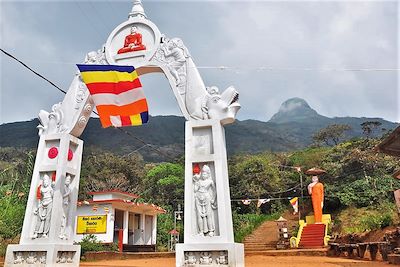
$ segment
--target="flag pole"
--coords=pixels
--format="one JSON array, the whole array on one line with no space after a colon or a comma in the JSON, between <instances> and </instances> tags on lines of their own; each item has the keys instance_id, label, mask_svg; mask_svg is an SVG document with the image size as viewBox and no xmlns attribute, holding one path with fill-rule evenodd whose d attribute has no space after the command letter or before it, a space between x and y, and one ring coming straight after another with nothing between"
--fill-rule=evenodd
<instances>
[{"instance_id":1,"label":"flag pole","mask_svg":"<svg viewBox=\"0 0 400 267\"><path fill-rule=\"evenodd\" d=\"M301 209L299 206L299 213L298 211L299 217L299 222L301 219L301 210L304 210L303 195L303 180L301 171L299 171L300 179L301 195Z\"/></svg>"}]
</instances>

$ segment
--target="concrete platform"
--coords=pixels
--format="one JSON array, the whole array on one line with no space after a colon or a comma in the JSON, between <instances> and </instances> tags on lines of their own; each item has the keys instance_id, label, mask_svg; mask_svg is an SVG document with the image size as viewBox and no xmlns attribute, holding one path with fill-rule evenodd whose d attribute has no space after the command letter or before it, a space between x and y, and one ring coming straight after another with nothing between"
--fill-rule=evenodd
<instances>
[{"instance_id":1,"label":"concrete platform","mask_svg":"<svg viewBox=\"0 0 400 267\"><path fill-rule=\"evenodd\" d=\"M87 252L85 259L87 261L112 260L136 259L153 258L175 258L175 252L112 252ZM301 249L279 250L274 250L252 251L245 251L245 256L261 255L266 256L327 256L327 249L325 248L323 249Z\"/></svg>"}]
</instances>

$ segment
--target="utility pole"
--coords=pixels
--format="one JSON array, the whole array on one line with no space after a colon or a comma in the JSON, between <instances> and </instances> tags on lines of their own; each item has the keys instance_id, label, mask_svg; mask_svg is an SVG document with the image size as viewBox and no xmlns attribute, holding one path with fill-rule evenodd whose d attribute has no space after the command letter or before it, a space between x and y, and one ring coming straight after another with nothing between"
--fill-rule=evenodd
<instances>
[{"instance_id":1,"label":"utility pole","mask_svg":"<svg viewBox=\"0 0 400 267\"><path fill-rule=\"evenodd\" d=\"M304 210L304 206L303 197L304 199L303 190L303 179L300 167L298 167L297 170L299 174L300 178L301 198L301 209L299 206L299 213L298 211L299 216L299 220L301 220L301 210L305 211Z\"/></svg>"}]
</instances>

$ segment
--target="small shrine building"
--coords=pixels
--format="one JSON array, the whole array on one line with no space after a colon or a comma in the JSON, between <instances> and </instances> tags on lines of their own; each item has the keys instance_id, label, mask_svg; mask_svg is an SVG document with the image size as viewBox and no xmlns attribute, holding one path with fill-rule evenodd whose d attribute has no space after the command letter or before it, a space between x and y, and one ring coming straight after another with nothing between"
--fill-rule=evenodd
<instances>
[{"instance_id":1,"label":"small shrine building","mask_svg":"<svg viewBox=\"0 0 400 267\"><path fill-rule=\"evenodd\" d=\"M165 210L153 204L145 203L139 203L136 201L140 196L130 193L114 190L109 191L91 192L88 194L92 196L92 200L84 201L78 201L78 205L75 218L76 220L76 226L74 238L74 242L80 242L85 234L94 234L101 243L117 243L120 251L155 251L156 244L157 222L157 215L165 212Z\"/></svg>"}]
</instances>

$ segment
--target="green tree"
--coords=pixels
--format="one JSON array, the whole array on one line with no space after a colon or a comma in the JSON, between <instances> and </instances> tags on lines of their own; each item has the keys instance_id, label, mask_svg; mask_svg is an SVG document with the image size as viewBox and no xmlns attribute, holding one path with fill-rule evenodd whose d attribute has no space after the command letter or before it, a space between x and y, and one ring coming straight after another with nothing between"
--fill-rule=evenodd
<instances>
[{"instance_id":1,"label":"green tree","mask_svg":"<svg viewBox=\"0 0 400 267\"><path fill-rule=\"evenodd\" d=\"M171 207L176 207L179 202L183 202L184 194L184 170L183 165L176 163L162 163L157 165L150 169L145 177L144 177L141 191L143 192L142 196L146 199L150 200L160 205L167 205Z\"/></svg>"},{"instance_id":2,"label":"green tree","mask_svg":"<svg viewBox=\"0 0 400 267\"><path fill-rule=\"evenodd\" d=\"M110 153L92 153L84 158L82 165L80 195L81 197L85 197L85 193L93 191L116 189L131 192L137 193L140 188L142 180L145 175L146 170L145 163L139 154L132 154L128 156L120 156Z\"/></svg>"},{"instance_id":3,"label":"green tree","mask_svg":"<svg viewBox=\"0 0 400 267\"><path fill-rule=\"evenodd\" d=\"M350 130L351 128L349 125L345 124L332 124L316 132L312 137L313 141L319 144L323 143L329 146L336 145L338 144L340 140L344 137L346 131Z\"/></svg>"},{"instance_id":4,"label":"green tree","mask_svg":"<svg viewBox=\"0 0 400 267\"><path fill-rule=\"evenodd\" d=\"M232 197L237 199L252 198L268 197L270 192L280 190L278 189L284 186L279 174L279 168L273 164L273 155L263 154L265 155L240 156L234 157L230 162L229 177L230 175L230 189ZM255 205L251 205L248 209L241 206L245 212L253 211L252 212L256 211Z\"/></svg>"},{"instance_id":5,"label":"green tree","mask_svg":"<svg viewBox=\"0 0 400 267\"><path fill-rule=\"evenodd\" d=\"M367 139L372 135L374 130L378 128L378 127L382 125L382 123L378 121L366 121L360 124L362 128L363 132Z\"/></svg>"}]
</instances>

